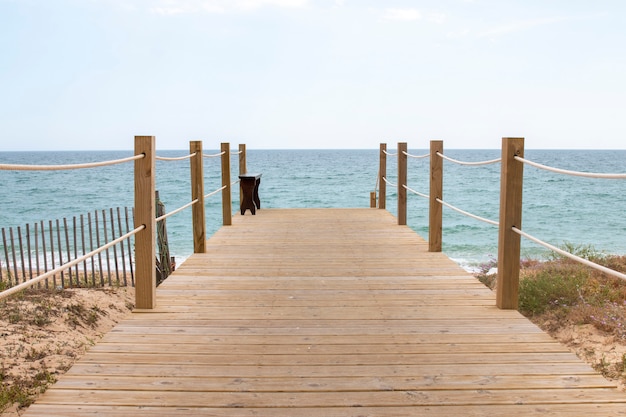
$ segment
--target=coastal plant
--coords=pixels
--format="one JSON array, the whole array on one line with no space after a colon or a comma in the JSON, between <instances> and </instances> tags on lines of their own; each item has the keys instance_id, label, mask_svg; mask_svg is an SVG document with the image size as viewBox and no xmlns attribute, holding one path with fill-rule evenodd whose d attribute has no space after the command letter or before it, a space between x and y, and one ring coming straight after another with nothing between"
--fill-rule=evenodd
<instances>
[{"instance_id":1,"label":"coastal plant","mask_svg":"<svg viewBox=\"0 0 626 417\"><path fill-rule=\"evenodd\" d=\"M605 259L607 255L600 251L596 249L593 245L587 244L576 244L569 242L564 242L559 248L563 250L584 259L594 262L598 263ZM564 259L568 259L568 258L558 253L554 252L550 252L547 256L548 261L555 261Z\"/></svg>"}]
</instances>

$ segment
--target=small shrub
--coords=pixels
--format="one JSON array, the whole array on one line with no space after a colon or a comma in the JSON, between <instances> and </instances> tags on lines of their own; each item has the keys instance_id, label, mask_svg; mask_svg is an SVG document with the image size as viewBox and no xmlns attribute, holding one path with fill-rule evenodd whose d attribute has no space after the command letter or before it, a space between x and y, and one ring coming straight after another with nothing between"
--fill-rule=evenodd
<instances>
[{"instance_id":1,"label":"small shrub","mask_svg":"<svg viewBox=\"0 0 626 417\"><path fill-rule=\"evenodd\" d=\"M524 274L520 280L519 305L519 309L522 314L529 316L539 315L550 309L557 309L570 307L578 303L581 297L581 290L587 277L584 268L556 268L546 265L546 267L527 275Z\"/></svg>"}]
</instances>

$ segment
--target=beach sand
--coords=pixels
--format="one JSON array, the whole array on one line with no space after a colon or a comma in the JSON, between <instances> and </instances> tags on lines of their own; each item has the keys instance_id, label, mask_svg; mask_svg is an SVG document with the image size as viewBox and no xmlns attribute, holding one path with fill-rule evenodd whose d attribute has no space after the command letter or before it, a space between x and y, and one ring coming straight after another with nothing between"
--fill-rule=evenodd
<instances>
[{"instance_id":1,"label":"beach sand","mask_svg":"<svg viewBox=\"0 0 626 417\"><path fill-rule=\"evenodd\" d=\"M29 387L40 385L40 381L52 383L70 368L72 364L122 319L129 315L134 305L134 287L107 287L95 289L78 288L57 291L41 290L32 290L19 294L0 302L0 352L2 384ZM18 404L14 404L2 412L2 416L19 416Z\"/></svg>"}]
</instances>

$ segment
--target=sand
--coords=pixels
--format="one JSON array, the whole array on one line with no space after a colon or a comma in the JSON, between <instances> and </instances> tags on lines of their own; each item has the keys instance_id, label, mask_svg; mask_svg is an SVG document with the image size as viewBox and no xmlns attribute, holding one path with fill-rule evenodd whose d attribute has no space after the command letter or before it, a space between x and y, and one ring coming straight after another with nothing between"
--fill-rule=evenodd
<instances>
[{"instance_id":1,"label":"sand","mask_svg":"<svg viewBox=\"0 0 626 417\"><path fill-rule=\"evenodd\" d=\"M100 289L68 289L60 291L52 291L34 290L0 302L0 353L1 365L0 372L3 384L17 384L24 387L40 384L35 381L45 381L51 384L118 322L129 315L133 307L134 299L134 288L118 287ZM17 403L2 412L1 416L16 416L21 414Z\"/></svg>"}]
</instances>

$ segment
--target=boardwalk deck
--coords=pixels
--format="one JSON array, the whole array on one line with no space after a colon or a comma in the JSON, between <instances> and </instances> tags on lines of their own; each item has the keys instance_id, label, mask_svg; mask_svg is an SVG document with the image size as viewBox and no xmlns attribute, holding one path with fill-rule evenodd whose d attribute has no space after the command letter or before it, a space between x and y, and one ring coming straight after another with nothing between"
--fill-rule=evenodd
<instances>
[{"instance_id":1,"label":"boardwalk deck","mask_svg":"<svg viewBox=\"0 0 626 417\"><path fill-rule=\"evenodd\" d=\"M108 334L26 412L28 416L326 416L603 416L626 415L626 395L515 311L497 310L493 294L441 253L427 253L427 244L407 227L396 225L393 217L383 210L314 209L263 210L252 216L236 216L233 226L221 228L208 242L207 253L190 257L157 291L158 306L154 311L135 312Z\"/></svg>"}]
</instances>

